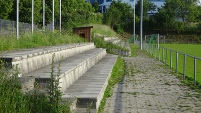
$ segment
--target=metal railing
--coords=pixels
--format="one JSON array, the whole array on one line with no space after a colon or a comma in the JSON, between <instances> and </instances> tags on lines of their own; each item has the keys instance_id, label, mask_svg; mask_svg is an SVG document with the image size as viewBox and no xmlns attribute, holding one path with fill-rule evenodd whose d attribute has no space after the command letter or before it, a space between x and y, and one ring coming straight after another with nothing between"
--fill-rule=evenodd
<instances>
[{"instance_id":1,"label":"metal railing","mask_svg":"<svg viewBox=\"0 0 201 113\"><path fill-rule=\"evenodd\" d=\"M157 59L162 62L166 65L170 67L171 69L175 70L176 73L180 73L184 80L187 76L190 79L192 79L195 86L197 83L201 84L201 58L197 57L184 53L173 50L167 48L161 47L159 47L155 44L151 44L143 43L143 50L147 51L149 53L156 59ZM134 43L139 44L139 42L137 41Z\"/></svg>"}]
</instances>

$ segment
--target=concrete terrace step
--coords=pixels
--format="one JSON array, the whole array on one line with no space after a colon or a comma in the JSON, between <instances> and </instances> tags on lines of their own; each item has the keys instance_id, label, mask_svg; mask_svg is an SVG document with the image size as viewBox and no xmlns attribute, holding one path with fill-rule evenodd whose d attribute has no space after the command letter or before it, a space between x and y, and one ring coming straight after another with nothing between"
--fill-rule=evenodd
<instances>
[{"instance_id":1,"label":"concrete terrace step","mask_svg":"<svg viewBox=\"0 0 201 113\"><path fill-rule=\"evenodd\" d=\"M122 41L120 40L122 39L111 39L113 40L109 40L105 42L110 42L114 44L116 44Z\"/></svg>"},{"instance_id":2,"label":"concrete terrace step","mask_svg":"<svg viewBox=\"0 0 201 113\"><path fill-rule=\"evenodd\" d=\"M75 44L70 44L58 46L49 46L37 48L28 49L18 50L20 51L6 52L0 53L1 58L0 59L4 61L7 67L13 67L17 66L18 69L19 67L19 72L22 74L28 73L32 71L51 64L52 62L52 57L54 53L55 55L55 61L59 61L68 57L84 52L91 49L94 49L95 47L93 43L80 43L82 44L77 43Z\"/></svg>"},{"instance_id":3,"label":"concrete terrace step","mask_svg":"<svg viewBox=\"0 0 201 113\"><path fill-rule=\"evenodd\" d=\"M97 110L100 104L102 97L103 99L104 92L106 88L114 65L116 61L117 57L116 55L107 55L94 66L89 70L81 77L76 81L69 87L67 88L62 97L62 98L64 101L69 99L73 100L72 99L74 96L77 100L76 108L87 108L87 104L88 105L92 103L92 108Z\"/></svg>"},{"instance_id":4,"label":"concrete terrace step","mask_svg":"<svg viewBox=\"0 0 201 113\"><path fill-rule=\"evenodd\" d=\"M60 63L60 78L59 82L60 82L59 86L61 87L61 91L63 92L81 76L88 70L93 66L101 59L106 55L106 49L96 48L91 50L81 53L72 57L70 57L61 61L61 63L58 62L54 64L55 68L54 69L54 74L58 74L58 69ZM35 80L41 88L46 88L48 81L50 81L51 71L51 66L53 65L50 65L46 66L37 70L36 70L22 76L37 78Z\"/></svg>"}]
</instances>

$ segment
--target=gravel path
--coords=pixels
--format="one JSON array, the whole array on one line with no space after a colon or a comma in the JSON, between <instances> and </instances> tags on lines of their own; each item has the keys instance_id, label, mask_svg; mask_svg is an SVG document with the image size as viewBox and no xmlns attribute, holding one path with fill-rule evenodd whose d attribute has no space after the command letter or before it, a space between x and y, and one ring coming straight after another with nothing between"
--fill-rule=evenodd
<instances>
[{"instance_id":1,"label":"gravel path","mask_svg":"<svg viewBox=\"0 0 201 113\"><path fill-rule=\"evenodd\" d=\"M130 57L124 58L127 63L127 69L126 67L127 72L123 79L119 84L115 85L113 89L113 93L112 97L108 98L106 102L106 107L105 105L104 113L201 113L201 98L200 94L194 90L189 87L185 85L176 77L172 71L164 66L164 64L150 57L146 53L142 51L138 51L137 56L133 58Z\"/></svg>"}]
</instances>

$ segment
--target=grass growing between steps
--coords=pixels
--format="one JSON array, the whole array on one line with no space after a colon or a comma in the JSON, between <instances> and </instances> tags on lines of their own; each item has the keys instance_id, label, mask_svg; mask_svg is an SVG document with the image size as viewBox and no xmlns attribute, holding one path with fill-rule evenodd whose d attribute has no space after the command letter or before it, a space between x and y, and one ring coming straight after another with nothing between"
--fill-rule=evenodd
<instances>
[{"instance_id":1,"label":"grass growing between steps","mask_svg":"<svg viewBox=\"0 0 201 113\"><path fill-rule=\"evenodd\" d=\"M104 48L108 51L106 52L113 54L117 54L118 52L118 50L125 51L129 51L129 50L121 46L116 45L110 42L106 42L101 38L93 38L93 41L97 48Z\"/></svg>"},{"instance_id":2,"label":"grass growing between steps","mask_svg":"<svg viewBox=\"0 0 201 113\"><path fill-rule=\"evenodd\" d=\"M58 89L59 79L57 79L61 72L55 73L55 70L59 70L60 70L58 66L57 69L55 69L54 62L52 65L52 70L50 74L51 76L52 81L49 83L50 87L51 87L49 91L46 95L42 94L41 94L36 90L33 91L28 93L23 93L21 90L21 84L19 83L17 75L18 75L18 71L15 69L11 72L15 72L13 73L8 73L4 67L4 63L0 60L0 113L69 113L70 109L68 103L62 102L61 101L61 93Z\"/></svg>"},{"instance_id":3,"label":"grass growing between steps","mask_svg":"<svg viewBox=\"0 0 201 113\"><path fill-rule=\"evenodd\" d=\"M106 103L106 100L107 98L112 96L111 88L116 84L121 81L123 76L124 76L124 63L123 59L119 56L118 56L117 60L113 68L111 76L109 80L108 84L104 93L104 96L101 102L101 105L99 106L98 113L103 113L104 107Z\"/></svg>"},{"instance_id":4,"label":"grass growing between steps","mask_svg":"<svg viewBox=\"0 0 201 113\"><path fill-rule=\"evenodd\" d=\"M75 43L84 42L84 39L79 37L79 36L68 33L62 33L60 36L60 33L54 33L54 34L51 32L42 32L36 31L33 35L30 33L25 34L20 36L18 40L15 36L0 36L0 51L13 50L15 50L25 48L33 48L43 46L48 46L64 44Z\"/></svg>"}]
</instances>

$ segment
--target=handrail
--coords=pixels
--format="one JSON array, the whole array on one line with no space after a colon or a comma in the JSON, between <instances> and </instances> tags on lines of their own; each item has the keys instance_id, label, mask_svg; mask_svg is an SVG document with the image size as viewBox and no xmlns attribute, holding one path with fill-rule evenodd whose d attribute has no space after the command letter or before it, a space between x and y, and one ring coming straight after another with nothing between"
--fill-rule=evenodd
<instances>
[{"instance_id":1,"label":"handrail","mask_svg":"<svg viewBox=\"0 0 201 113\"><path fill-rule=\"evenodd\" d=\"M175 72L178 73L179 69L179 67L178 69L180 63L178 62L179 60L179 54L182 55L183 55L183 62L182 60L183 66L183 72L180 73L183 74L183 79L185 79L187 69L186 66L186 61L187 63L186 57L188 57L192 59L193 65L193 74L194 84L195 86L197 82L196 77L197 79L197 60L200 60L201 62L201 58L199 57L198 57L188 54L174 50L163 47L159 47L155 44L153 44L143 43L142 48L143 46L143 50L147 51L149 53L154 56L154 57L156 60L158 56L158 60L163 62L166 65L168 65L168 51L170 52L169 55L170 55L169 58L170 62L169 63L171 70L172 68L173 61L172 54L173 52L176 53L175 66L176 66L175 68ZM139 41L134 41L136 42L134 43L139 45ZM158 53L158 54L155 53L159 52ZM162 57L161 55L162 53ZM189 74L188 76L190 76Z\"/></svg>"}]
</instances>

